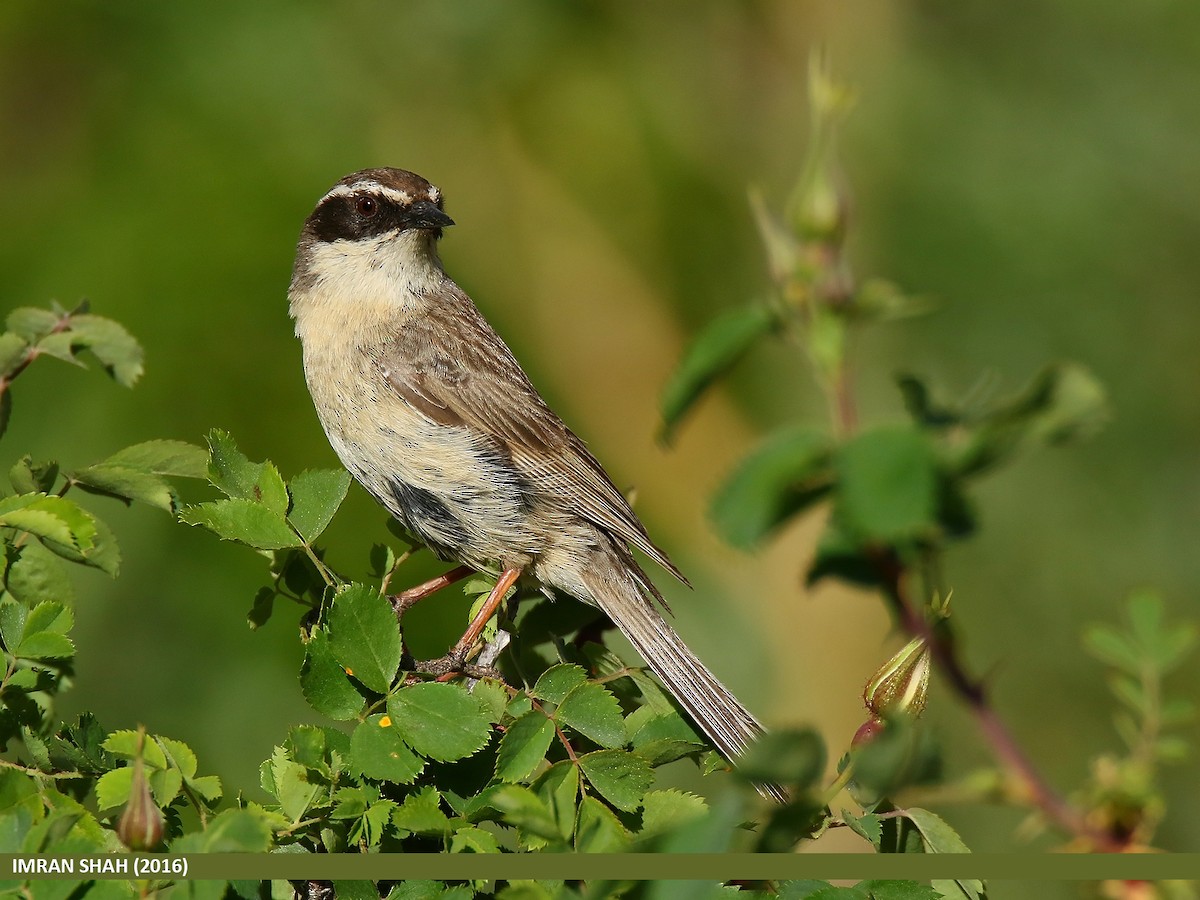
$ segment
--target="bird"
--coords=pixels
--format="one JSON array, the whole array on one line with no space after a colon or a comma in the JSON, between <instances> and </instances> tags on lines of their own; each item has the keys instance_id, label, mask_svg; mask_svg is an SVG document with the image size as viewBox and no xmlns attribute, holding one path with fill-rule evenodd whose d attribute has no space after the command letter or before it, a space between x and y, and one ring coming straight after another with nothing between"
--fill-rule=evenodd
<instances>
[{"instance_id":1,"label":"bird","mask_svg":"<svg viewBox=\"0 0 1200 900\"><path fill-rule=\"evenodd\" d=\"M418 174L398 168L369 168L343 177L322 197L303 225L288 293L289 309L301 345L306 383L327 438L347 470L394 517L440 558L460 564L455 570L401 595L409 603L475 570L499 575L496 587L443 668L460 670L486 619L520 578L553 596L565 594L602 609L724 757L734 764L764 732L763 726L690 649L656 606L669 610L658 588L634 557L634 548L687 585L684 574L653 541L628 501L584 443L545 402L513 354L465 292L445 273L437 247L445 229L453 225L440 190ZM782 803L785 793L776 785L759 784L759 792Z\"/></svg>"}]
</instances>

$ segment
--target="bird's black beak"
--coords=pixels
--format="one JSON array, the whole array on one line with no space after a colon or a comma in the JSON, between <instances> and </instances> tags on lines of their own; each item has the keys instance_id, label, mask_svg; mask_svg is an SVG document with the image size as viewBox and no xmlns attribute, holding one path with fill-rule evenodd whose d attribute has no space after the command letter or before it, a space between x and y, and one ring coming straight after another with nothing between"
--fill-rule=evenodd
<instances>
[{"instance_id":1,"label":"bird's black beak","mask_svg":"<svg viewBox=\"0 0 1200 900\"><path fill-rule=\"evenodd\" d=\"M416 201L409 206L404 216L405 225L410 228L440 228L455 225L453 219L433 203L428 201Z\"/></svg>"}]
</instances>

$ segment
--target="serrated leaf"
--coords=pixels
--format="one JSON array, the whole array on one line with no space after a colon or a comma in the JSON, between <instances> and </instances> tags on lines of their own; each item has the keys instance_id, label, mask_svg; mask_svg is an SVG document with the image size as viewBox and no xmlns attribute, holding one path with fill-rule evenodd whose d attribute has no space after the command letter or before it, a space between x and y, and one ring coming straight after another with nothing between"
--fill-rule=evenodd
<instances>
[{"instance_id":1,"label":"serrated leaf","mask_svg":"<svg viewBox=\"0 0 1200 900\"><path fill-rule=\"evenodd\" d=\"M34 342L53 331L58 325L61 317L58 313L47 310L29 307L21 307L11 311L6 320L6 326L9 331L15 333L28 342Z\"/></svg>"},{"instance_id":2,"label":"serrated leaf","mask_svg":"<svg viewBox=\"0 0 1200 900\"><path fill-rule=\"evenodd\" d=\"M207 502L183 508L179 513L180 522L191 525L200 525L217 534L220 538L247 544L258 549L271 550L300 546L302 542L282 516L261 503L244 499L228 499Z\"/></svg>"},{"instance_id":3,"label":"serrated leaf","mask_svg":"<svg viewBox=\"0 0 1200 900\"><path fill-rule=\"evenodd\" d=\"M426 765L403 741L395 725L387 716L375 715L360 723L351 736L350 761L353 770L371 778L398 783L411 783Z\"/></svg>"},{"instance_id":4,"label":"serrated leaf","mask_svg":"<svg viewBox=\"0 0 1200 900\"><path fill-rule=\"evenodd\" d=\"M307 769L289 758L283 748L276 747L272 757L268 762L271 790L279 803L282 813L293 823L300 821L314 802L321 789L320 785L312 783Z\"/></svg>"},{"instance_id":5,"label":"serrated leaf","mask_svg":"<svg viewBox=\"0 0 1200 900\"><path fill-rule=\"evenodd\" d=\"M210 853L265 853L270 849L272 841L269 828L263 818L246 809L229 809L219 814L209 822L203 833L203 851Z\"/></svg>"},{"instance_id":6,"label":"serrated leaf","mask_svg":"<svg viewBox=\"0 0 1200 900\"><path fill-rule=\"evenodd\" d=\"M317 712L336 720L347 720L355 717L362 708L364 700L335 656L326 634L323 630L314 628L306 645L306 654L300 676L301 689L306 702Z\"/></svg>"},{"instance_id":7,"label":"serrated leaf","mask_svg":"<svg viewBox=\"0 0 1200 900\"><path fill-rule=\"evenodd\" d=\"M496 766L496 776L503 781L518 782L527 779L543 760L555 734L554 722L541 711L534 710L515 720L509 727L499 744Z\"/></svg>"},{"instance_id":8,"label":"serrated leaf","mask_svg":"<svg viewBox=\"0 0 1200 900\"><path fill-rule=\"evenodd\" d=\"M471 688L471 692L480 702L487 711L490 721L494 723L501 721L505 713L509 697L504 685L498 681L487 679L475 681Z\"/></svg>"},{"instance_id":9,"label":"serrated leaf","mask_svg":"<svg viewBox=\"0 0 1200 900\"><path fill-rule=\"evenodd\" d=\"M551 667L541 674L534 687L529 693L533 697L553 703L560 703L571 690L587 681L587 674L583 668L576 665L565 664Z\"/></svg>"},{"instance_id":10,"label":"serrated leaf","mask_svg":"<svg viewBox=\"0 0 1200 900\"><path fill-rule=\"evenodd\" d=\"M611 809L593 797L587 796L580 803L576 836L576 850L580 852L599 853L612 853L626 850L630 841L630 835Z\"/></svg>"},{"instance_id":11,"label":"serrated leaf","mask_svg":"<svg viewBox=\"0 0 1200 900\"><path fill-rule=\"evenodd\" d=\"M287 518L305 540L310 543L318 537L329 524L345 497L351 481L350 473L344 470L311 470L303 472L293 478L288 484L292 505Z\"/></svg>"},{"instance_id":12,"label":"serrated leaf","mask_svg":"<svg viewBox=\"0 0 1200 900\"><path fill-rule=\"evenodd\" d=\"M131 766L124 766L105 773L98 779L95 788L98 809L102 811L121 807L129 801L133 770Z\"/></svg>"},{"instance_id":13,"label":"serrated leaf","mask_svg":"<svg viewBox=\"0 0 1200 900\"><path fill-rule=\"evenodd\" d=\"M455 853L467 852L482 853L500 853L500 847L494 835L475 826L465 826L455 831L450 844L450 852Z\"/></svg>"},{"instance_id":14,"label":"serrated leaf","mask_svg":"<svg viewBox=\"0 0 1200 900\"><path fill-rule=\"evenodd\" d=\"M838 450L835 459L838 482L835 498L835 507L839 521L860 538L869 541L889 541L914 537L934 525L937 502L938 476L936 458L926 437L911 427L886 427L865 432L851 439Z\"/></svg>"},{"instance_id":15,"label":"serrated leaf","mask_svg":"<svg viewBox=\"0 0 1200 900\"><path fill-rule=\"evenodd\" d=\"M159 439L132 445L120 450L101 463L159 475L202 479L207 477L208 454L203 447L182 441Z\"/></svg>"},{"instance_id":16,"label":"serrated leaf","mask_svg":"<svg viewBox=\"0 0 1200 900\"><path fill-rule=\"evenodd\" d=\"M195 777L198 765L194 751L184 743L170 738L155 736L153 739L163 752L168 764L179 770L186 781Z\"/></svg>"},{"instance_id":17,"label":"serrated leaf","mask_svg":"<svg viewBox=\"0 0 1200 900\"><path fill-rule=\"evenodd\" d=\"M856 816L843 808L841 815L844 822L856 833L878 848L882 839L882 827L880 817L870 812L861 816Z\"/></svg>"},{"instance_id":18,"label":"serrated leaf","mask_svg":"<svg viewBox=\"0 0 1200 900\"><path fill-rule=\"evenodd\" d=\"M398 732L406 743L419 754L441 761L453 761L471 756L486 744L491 734L491 724L488 713L481 703L458 684L430 682L402 688L388 698L388 711Z\"/></svg>"},{"instance_id":19,"label":"serrated leaf","mask_svg":"<svg viewBox=\"0 0 1200 900\"><path fill-rule=\"evenodd\" d=\"M0 526L12 527L29 533L39 538L70 546L85 554L95 546L96 522L93 516L71 501L61 497L37 493L13 496L0 500Z\"/></svg>"},{"instance_id":20,"label":"serrated leaf","mask_svg":"<svg viewBox=\"0 0 1200 900\"><path fill-rule=\"evenodd\" d=\"M71 316L70 331L74 343L82 344L92 352L115 381L124 386L131 388L143 372L143 351L140 345L124 327L111 319L89 314Z\"/></svg>"},{"instance_id":21,"label":"serrated leaf","mask_svg":"<svg viewBox=\"0 0 1200 900\"><path fill-rule=\"evenodd\" d=\"M575 829L579 791L579 770L570 760L563 760L553 765L539 776L532 785L532 789L542 800L557 823L559 836L564 840L569 840Z\"/></svg>"},{"instance_id":22,"label":"serrated leaf","mask_svg":"<svg viewBox=\"0 0 1200 900\"><path fill-rule=\"evenodd\" d=\"M338 662L356 679L369 689L378 693L386 693L395 677L401 657L401 641L399 627L395 613L388 601L372 588L362 584L352 584L336 596L328 617L329 646Z\"/></svg>"},{"instance_id":23,"label":"serrated leaf","mask_svg":"<svg viewBox=\"0 0 1200 900\"><path fill-rule=\"evenodd\" d=\"M772 437L740 462L714 495L710 509L711 516L721 535L731 544L742 549L752 549L788 519L823 497L832 485L833 475L829 465L831 457L828 438L820 432L806 427L786 430Z\"/></svg>"},{"instance_id":24,"label":"serrated leaf","mask_svg":"<svg viewBox=\"0 0 1200 900\"><path fill-rule=\"evenodd\" d=\"M142 502L172 513L177 506L178 498L172 486L164 477L114 465L99 464L72 473L72 480L85 490L131 501Z\"/></svg>"},{"instance_id":25,"label":"serrated leaf","mask_svg":"<svg viewBox=\"0 0 1200 900\"><path fill-rule=\"evenodd\" d=\"M704 800L696 795L676 790L649 791L645 796L643 803L642 826L638 833L639 838L646 838L673 831L708 814L708 807Z\"/></svg>"},{"instance_id":26,"label":"serrated leaf","mask_svg":"<svg viewBox=\"0 0 1200 900\"><path fill-rule=\"evenodd\" d=\"M561 724L565 724L594 741L603 748L614 748L622 746L626 743L624 722L619 703L613 694L598 683L587 682L571 690L560 703L555 713L555 719Z\"/></svg>"},{"instance_id":27,"label":"serrated leaf","mask_svg":"<svg viewBox=\"0 0 1200 900\"><path fill-rule=\"evenodd\" d=\"M43 631L31 634L27 633L22 639L19 645L12 651L14 656L24 659L60 659L72 657L75 652L75 647L72 641L64 635L56 633Z\"/></svg>"},{"instance_id":28,"label":"serrated leaf","mask_svg":"<svg viewBox=\"0 0 1200 900\"><path fill-rule=\"evenodd\" d=\"M452 829L451 822L441 808L439 792L432 786L426 786L416 793L407 797L392 813L392 822L397 828L413 833L429 835L438 835L449 834Z\"/></svg>"},{"instance_id":29,"label":"serrated leaf","mask_svg":"<svg viewBox=\"0 0 1200 900\"><path fill-rule=\"evenodd\" d=\"M538 795L528 788L513 784L505 784L488 788L480 794L472 808L473 819L485 807L496 810L500 815L498 821L502 824L518 828L531 835L547 840L559 840L558 826L551 812Z\"/></svg>"},{"instance_id":30,"label":"serrated leaf","mask_svg":"<svg viewBox=\"0 0 1200 900\"><path fill-rule=\"evenodd\" d=\"M955 830L939 816L923 808L914 807L903 810L903 814L919 829L927 852L932 853L970 853L969 849Z\"/></svg>"},{"instance_id":31,"label":"serrated leaf","mask_svg":"<svg viewBox=\"0 0 1200 900\"><path fill-rule=\"evenodd\" d=\"M134 759L138 754L139 735L137 731L125 729L111 732L100 745L106 751L124 759ZM161 769L166 768L168 764L167 759L161 748L151 737L147 736L143 742L141 755L147 767L153 769Z\"/></svg>"},{"instance_id":32,"label":"serrated leaf","mask_svg":"<svg viewBox=\"0 0 1200 900\"><path fill-rule=\"evenodd\" d=\"M104 521L93 517L92 522L95 528L95 534L90 548L85 552L81 552L74 546L43 538L42 542L45 548L61 558L99 570L114 578L118 573L121 560L119 547L114 534Z\"/></svg>"},{"instance_id":33,"label":"serrated leaf","mask_svg":"<svg viewBox=\"0 0 1200 900\"><path fill-rule=\"evenodd\" d=\"M663 421L659 439L669 442L681 420L710 385L735 365L754 344L777 327L778 319L773 311L760 303L728 309L707 324L693 339L662 392L660 406Z\"/></svg>"},{"instance_id":34,"label":"serrated leaf","mask_svg":"<svg viewBox=\"0 0 1200 900\"><path fill-rule=\"evenodd\" d=\"M211 482L225 493L230 499L251 501L262 504L280 517L285 516L288 506L288 497L286 487L275 466L269 462L251 462L238 448L232 437L224 430L214 429L206 436L210 448L207 474Z\"/></svg>"},{"instance_id":35,"label":"serrated leaf","mask_svg":"<svg viewBox=\"0 0 1200 900\"><path fill-rule=\"evenodd\" d=\"M51 601L44 601L33 608L25 618L23 636L12 653L22 659L60 659L74 654L74 645L66 635L74 623L74 616L70 607Z\"/></svg>"},{"instance_id":36,"label":"serrated leaf","mask_svg":"<svg viewBox=\"0 0 1200 900\"><path fill-rule=\"evenodd\" d=\"M10 485L17 494L51 494L59 472L58 462L53 461L33 462L31 456L27 454L18 460L11 468L9 474Z\"/></svg>"},{"instance_id":37,"label":"serrated leaf","mask_svg":"<svg viewBox=\"0 0 1200 900\"><path fill-rule=\"evenodd\" d=\"M74 591L69 578L61 562L39 542L30 542L20 548L9 551L16 554L16 559L11 561L5 579L7 589L13 597L30 607L44 601L54 601L69 603L74 599Z\"/></svg>"},{"instance_id":38,"label":"serrated leaf","mask_svg":"<svg viewBox=\"0 0 1200 900\"><path fill-rule=\"evenodd\" d=\"M616 808L630 812L637 810L641 805L645 794L653 780L653 773L647 762L636 755L619 750L599 750L579 757L579 765L584 775L596 790Z\"/></svg>"}]
</instances>

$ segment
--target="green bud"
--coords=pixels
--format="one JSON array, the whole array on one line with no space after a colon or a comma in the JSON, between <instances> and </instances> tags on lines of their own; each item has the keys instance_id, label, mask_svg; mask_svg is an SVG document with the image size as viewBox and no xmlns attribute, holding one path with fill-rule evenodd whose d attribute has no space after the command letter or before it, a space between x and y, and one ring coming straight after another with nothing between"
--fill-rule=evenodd
<instances>
[{"instance_id":1,"label":"green bud","mask_svg":"<svg viewBox=\"0 0 1200 900\"><path fill-rule=\"evenodd\" d=\"M924 637L916 637L884 664L865 687L863 697L866 707L879 719L902 713L917 718L925 707L931 662L930 651Z\"/></svg>"}]
</instances>

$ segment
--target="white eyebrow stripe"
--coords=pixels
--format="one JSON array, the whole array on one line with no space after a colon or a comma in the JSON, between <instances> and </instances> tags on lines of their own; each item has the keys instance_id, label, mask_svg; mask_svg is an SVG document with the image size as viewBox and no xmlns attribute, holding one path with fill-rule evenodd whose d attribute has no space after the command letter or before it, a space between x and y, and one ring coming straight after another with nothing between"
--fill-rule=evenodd
<instances>
[{"instance_id":1,"label":"white eyebrow stripe","mask_svg":"<svg viewBox=\"0 0 1200 900\"><path fill-rule=\"evenodd\" d=\"M407 205L411 203L413 198L410 194L402 190L383 185L375 181L360 181L352 185L338 184L323 197L318 205L328 199L339 197L353 196L364 192L375 193L394 201Z\"/></svg>"}]
</instances>

